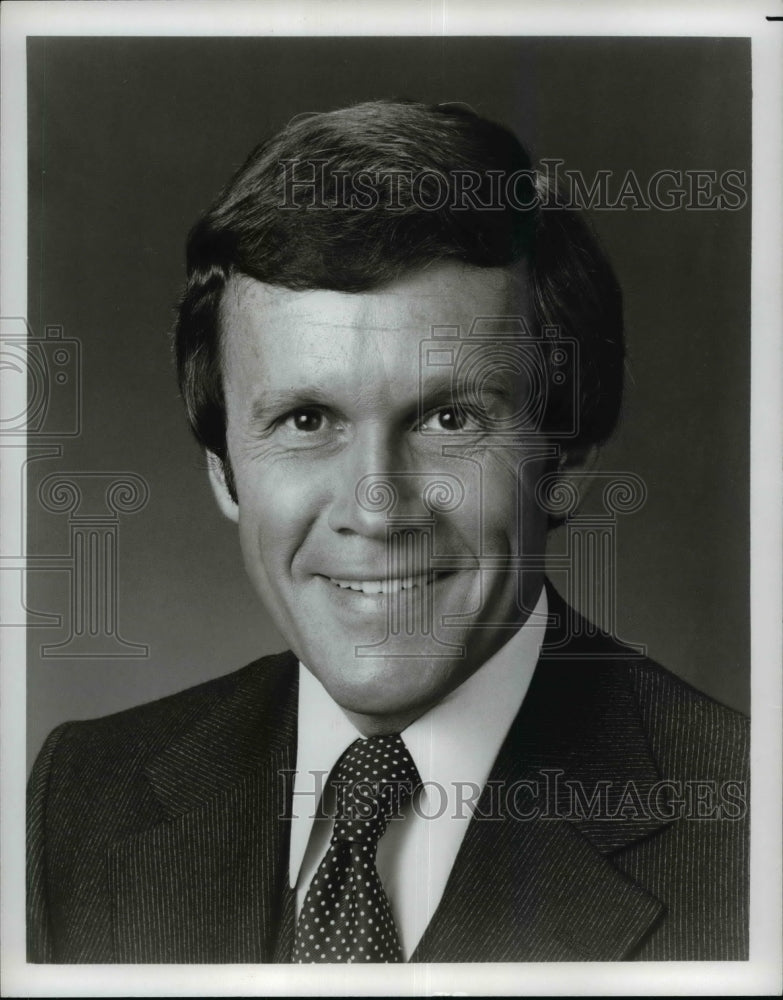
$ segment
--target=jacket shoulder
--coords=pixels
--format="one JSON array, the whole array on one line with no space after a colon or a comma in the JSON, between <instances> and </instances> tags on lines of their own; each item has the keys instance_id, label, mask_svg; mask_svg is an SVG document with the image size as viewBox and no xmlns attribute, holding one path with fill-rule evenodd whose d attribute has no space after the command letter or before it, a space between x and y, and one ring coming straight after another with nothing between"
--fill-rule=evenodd
<instances>
[{"instance_id":1,"label":"jacket shoulder","mask_svg":"<svg viewBox=\"0 0 783 1000\"><path fill-rule=\"evenodd\" d=\"M724 780L747 780L749 772L749 751L750 723L747 716L717 701L654 661L644 658L628 661L629 680L636 696L640 714L650 739L651 749L661 764L663 773L670 777Z\"/></svg>"},{"instance_id":2,"label":"jacket shoulder","mask_svg":"<svg viewBox=\"0 0 783 1000\"><path fill-rule=\"evenodd\" d=\"M653 756L666 778L747 780L749 768L749 721L746 716L720 703L659 664L588 622L549 584L547 589L550 611L554 612L556 623L547 633L541 656L551 665L562 664L561 672L571 688L581 689L581 696L621 702L631 712L635 708Z\"/></svg>"},{"instance_id":3,"label":"jacket shoulder","mask_svg":"<svg viewBox=\"0 0 783 1000\"><path fill-rule=\"evenodd\" d=\"M273 705L278 692L291 686L296 676L296 659L290 651L261 658L240 669L162 698L95 719L66 722L57 727L47 739L36 763L36 770L63 772L78 772L84 777L90 774L107 776L114 772L127 771L142 767L180 734L222 702L237 702L250 714L264 714L267 707Z\"/></svg>"}]
</instances>

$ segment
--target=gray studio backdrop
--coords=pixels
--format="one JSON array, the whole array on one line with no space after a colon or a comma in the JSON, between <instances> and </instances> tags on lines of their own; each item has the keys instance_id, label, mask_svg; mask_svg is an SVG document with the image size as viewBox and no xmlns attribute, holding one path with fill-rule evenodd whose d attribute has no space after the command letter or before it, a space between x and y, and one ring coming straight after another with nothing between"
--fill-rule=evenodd
<instances>
[{"instance_id":1,"label":"gray studio backdrop","mask_svg":"<svg viewBox=\"0 0 783 1000\"><path fill-rule=\"evenodd\" d=\"M518 130L538 157L557 158L586 177L611 170L615 187L630 169L644 181L660 170L746 171L750 175L750 48L739 39L392 38L322 39L35 38L29 42L29 320L46 398L31 419L27 485L29 555L28 746L33 755L50 729L63 720L97 716L161 696L233 669L284 644L244 578L235 530L214 508L201 455L189 436L175 384L168 333L183 273L183 243L188 227L256 142L296 114L384 96L407 96L430 102L459 101ZM617 632L702 689L736 708L747 709L749 662L748 476L750 204L739 210L593 210L591 218L620 275L626 302L629 373L623 425L601 459L602 469L632 472L647 485L642 509L616 519ZM563 530L552 537L552 551L563 552ZM585 510L602 511L600 489ZM78 636L78 620L93 624Z\"/></svg>"}]
</instances>

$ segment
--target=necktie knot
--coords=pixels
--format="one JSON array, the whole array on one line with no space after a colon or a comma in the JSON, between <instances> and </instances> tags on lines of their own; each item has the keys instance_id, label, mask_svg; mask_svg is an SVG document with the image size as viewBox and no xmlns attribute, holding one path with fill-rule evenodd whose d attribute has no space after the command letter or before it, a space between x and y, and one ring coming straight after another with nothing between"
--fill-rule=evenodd
<instances>
[{"instance_id":1,"label":"necktie knot","mask_svg":"<svg viewBox=\"0 0 783 1000\"><path fill-rule=\"evenodd\" d=\"M338 762L332 777L337 803L333 840L375 845L383 834L390 820L411 797L420 780L415 764L400 735L390 735L356 740L345 752Z\"/></svg>"}]
</instances>

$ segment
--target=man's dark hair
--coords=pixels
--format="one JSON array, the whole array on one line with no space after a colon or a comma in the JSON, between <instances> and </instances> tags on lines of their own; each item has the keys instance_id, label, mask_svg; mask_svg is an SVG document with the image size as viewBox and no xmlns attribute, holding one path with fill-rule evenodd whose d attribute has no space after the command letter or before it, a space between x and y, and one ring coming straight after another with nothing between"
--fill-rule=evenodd
<instances>
[{"instance_id":1,"label":"man's dark hair","mask_svg":"<svg viewBox=\"0 0 783 1000\"><path fill-rule=\"evenodd\" d=\"M196 222L187 241L187 280L174 333L180 387L192 429L200 443L223 462L228 488L236 500L227 444L220 342L220 303L227 282L235 274L294 290L321 289L355 293L374 289L436 261L452 261L479 267L526 266L535 314L527 319L539 330L550 326L579 344L577 369L549 381L541 431L561 435L564 452L575 457L609 438L618 418L622 392L623 346L621 293L611 267L585 221L560 205L556 194L532 168L528 153L510 131L457 104L430 106L405 100L373 101L326 113L300 116L254 150L209 210Z\"/></svg>"}]
</instances>

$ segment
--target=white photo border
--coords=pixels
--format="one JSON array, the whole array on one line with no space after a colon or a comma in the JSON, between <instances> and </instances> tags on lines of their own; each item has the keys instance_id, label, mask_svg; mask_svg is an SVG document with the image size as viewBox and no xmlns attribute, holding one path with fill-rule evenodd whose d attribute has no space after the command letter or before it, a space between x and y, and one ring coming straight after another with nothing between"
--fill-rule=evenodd
<instances>
[{"instance_id":1,"label":"white photo border","mask_svg":"<svg viewBox=\"0 0 783 1000\"><path fill-rule=\"evenodd\" d=\"M2 770L2 894L0 920L4 996L429 995L435 993L514 995L756 995L781 992L781 605L781 445L783 441L781 303L781 192L783 21L768 20L783 14L781 1L639 3L526 0L485 2L393 0L383 4L325 0L190 0L11 2L2 5L2 33L2 255L0 316L27 315L26 39L35 35L235 36L240 35L374 35L727 36L751 38L753 70L751 520L751 667L752 764L751 949L749 962L724 962L412 965L377 969L354 966L331 969L284 966L44 966L25 963L24 932L25 656L24 629L0 631L2 678L0 705ZM4 544L12 530L26 531L22 499L6 482L0 495ZM2 400L8 412L21 412L25 400Z\"/></svg>"}]
</instances>

